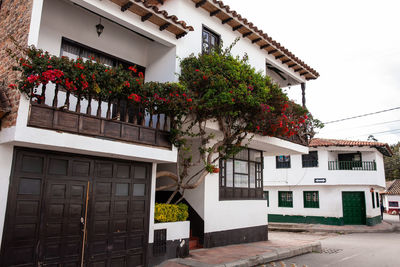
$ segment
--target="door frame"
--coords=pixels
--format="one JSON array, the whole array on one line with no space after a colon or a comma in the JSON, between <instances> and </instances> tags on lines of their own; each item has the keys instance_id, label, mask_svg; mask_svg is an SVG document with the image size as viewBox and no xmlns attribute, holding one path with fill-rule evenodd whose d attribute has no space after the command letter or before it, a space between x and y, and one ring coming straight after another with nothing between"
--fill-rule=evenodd
<instances>
[{"instance_id":1,"label":"door frame","mask_svg":"<svg viewBox=\"0 0 400 267\"><path fill-rule=\"evenodd\" d=\"M344 193L360 193L363 197L364 202L360 204L364 207L363 218L363 224L360 225L366 225L367 212L366 209L366 202L365 191L341 191L342 205L343 223L344 221L344 201L343 197Z\"/></svg>"}]
</instances>

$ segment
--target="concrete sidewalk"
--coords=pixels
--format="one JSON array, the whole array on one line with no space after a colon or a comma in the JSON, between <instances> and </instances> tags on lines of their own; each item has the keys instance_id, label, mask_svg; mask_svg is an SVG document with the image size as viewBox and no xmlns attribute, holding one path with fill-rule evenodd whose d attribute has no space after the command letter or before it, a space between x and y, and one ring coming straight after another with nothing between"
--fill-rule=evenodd
<instances>
[{"instance_id":1,"label":"concrete sidewalk","mask_svg":"<svg viewBox=\"0 0 400 267\"><path fill-rule=\"evenodd\" d=\"M321 252L321 245L319 240L326 237L297 234L279 233L275 232L270 234L269 241L258 242L252 243L219 247L207 249L201 249L190 251L189 257L181 259L174 259L166 261L159 265L161 267L180 267L184 266L203 267L232 267L236 266L245 267L256 266L279 260L284 259L303 254L313 252Z\"/></svg>"},{"instance_id":2,"label":"concrete sidewalk","mask_svg":"<svg viewBox=\"0 0 400 267\"><path fill-rule=\"evenodd\" d=\"M289 223L269 223L269 230L272 231L303 232L309 232L313 233L318 232L325 232L345 234L354 233L377 233L394 232L396 229L396 224L384 220L382 223L373 226L359 225L347 225L339 226L333 225L311 224Z\"/></svg>"}]
</instances>

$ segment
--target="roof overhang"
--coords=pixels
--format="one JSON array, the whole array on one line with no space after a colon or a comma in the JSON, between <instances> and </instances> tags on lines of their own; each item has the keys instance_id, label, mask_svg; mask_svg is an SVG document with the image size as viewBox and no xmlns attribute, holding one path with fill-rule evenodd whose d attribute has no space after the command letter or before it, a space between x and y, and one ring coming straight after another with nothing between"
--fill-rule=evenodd
<instances>
[{"instance_id":1,"label":"roof overhang","mask_svg":"<svg viewBox=\"0 0 400 267\"><path fill-rule=\"evenodd\" d=\"M192 26L188 26L185 21L181 21L174 15L169 15L165 10L161 10L156 6L151 4L146 1L142 0L110 0L114 3L120 6L122 12L130 12L136 15L141 17L141 21L144 23L151 23L159 27L159 31L167 31L175 35L177 39L184 37L187 33L194 30Z\"/></svg>"},{"instance_id":2,"label":"roof overhang","mask_svg":"<svg viewBox=\"0 0 400 267\"><path fill-rule=\"evenodd\" d=\"M280 63L290 69L295 73L306 80L311 80L319 78L319 73L307 65L279 43L275 41L261 30L259 29L250 22L235 11L230 10L230 7L226 5L221 1L215 0L192 0L195 4L196 8L202 8L211 14L209 16L214 16L221 20L221 23L230 26L233 31L236 31L241 34L243 38L247 38L255 45L259 46L260 49L265 51L269 55L273 57L276 61L280 61Z\"/></svg>"}]
</instances>

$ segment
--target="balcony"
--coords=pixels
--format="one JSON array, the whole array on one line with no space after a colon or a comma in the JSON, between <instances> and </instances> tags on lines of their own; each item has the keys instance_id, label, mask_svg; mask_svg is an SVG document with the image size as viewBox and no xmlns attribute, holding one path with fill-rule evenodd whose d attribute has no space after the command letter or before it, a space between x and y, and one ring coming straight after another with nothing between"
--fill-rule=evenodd
<instances>
[{"instance_id":1,"label":"balcony","mask_svg":"<svg viewBox=\"0 0 400 267\"><path fill-rule=\"evenodd\" d=\"M376 171L376 162L374 161L328 161L328 170L348 170L367 171Z\"/></svg>"},{"instance_id":2,"label":"balcony","mask_svg":"<svg viewBox=\"0 0 400 267\"><path fill-rule=\"evenodd\" d=\"M112 100L105 102L90 96L82 100L66 91L56 86L55 90L42 90L42 97L35 101L31 100L30 111L28 121L28 126L94 137L104 139L121 141L161 147L171 148L171 144L169 140L169 119L162 114L152 115L138 105L134 105L126 102L116 100Z\"/></svg>"}]
</instances>

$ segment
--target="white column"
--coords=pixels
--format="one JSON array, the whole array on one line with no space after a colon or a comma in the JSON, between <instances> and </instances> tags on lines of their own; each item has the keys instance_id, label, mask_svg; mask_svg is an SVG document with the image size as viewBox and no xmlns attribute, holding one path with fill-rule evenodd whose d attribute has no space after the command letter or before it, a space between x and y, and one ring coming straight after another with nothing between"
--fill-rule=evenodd
<instances>
[{"instance_id":1,"label":"white column","mask_svg":"<svg viewBox=\"0 0 400 267\"><path fill-rule=\"evenodd\" d=\"M0 245L1 241L3 232L6 210L10 177L12 168L13 150L13 146L6 144L0 144L0 159L1 157L0 164Z\"/></svg>"}]
</instances>

